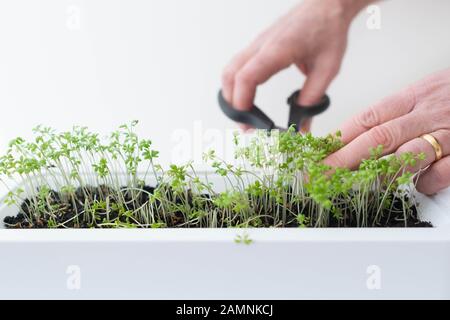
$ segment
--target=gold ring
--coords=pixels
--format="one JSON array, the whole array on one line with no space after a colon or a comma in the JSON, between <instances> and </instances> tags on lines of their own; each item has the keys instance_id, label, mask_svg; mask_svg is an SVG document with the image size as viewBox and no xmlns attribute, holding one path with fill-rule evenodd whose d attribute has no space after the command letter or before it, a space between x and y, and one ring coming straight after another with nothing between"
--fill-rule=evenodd
<instances>
[{"instance_id":1,"label":"gold ring","mask_svg":"<svg viewBox=\"0 0 450 320\"><path fill-rule=\"evenodd\" d=\"M443 150L441 146L435 137L430 134L426 134L421 137L422 138L431 144L435 151L436 155L436 161L438 161L442 159L443 157Z\"/></svg>"}]
</instances>

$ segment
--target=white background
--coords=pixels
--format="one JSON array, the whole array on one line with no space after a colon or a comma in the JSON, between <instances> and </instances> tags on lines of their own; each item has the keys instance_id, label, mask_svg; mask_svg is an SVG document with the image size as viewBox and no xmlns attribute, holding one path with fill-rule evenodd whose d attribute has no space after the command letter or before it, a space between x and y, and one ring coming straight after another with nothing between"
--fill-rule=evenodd
<instances>
[{"instance_id":1,"label":"white background","mask_svg":"<svg viewBox=\"0 0 450 320\"><path fill-rule=\"evenodd\" d=\"M203 136L201 129L219 129L234 128L233 124L222 115L216 104L216 93L220 86L220 72L232 55L242 48L265 27L295 4L297 0L84 0L0 0L0 149L4 150L7 143L14 135L28 136L33 126L45 123L63 131L75 124L86 125L105 134L121 123L136 119L141 121L140 132L151 138L162 153L162 161L181 160L176 156L180 145L198 155L201 151L194 144L207 148L209 136ZM450 0L393 0L381 3L382 30L369 30L366 25L369 14L363 11L352 26L348 51L340 74L329 90L333 103L332 109L315 122L314 133L323 134L335 130L343 120L377 100L430 73L450 66ZM295 89L301 86L303 79L294 69L282 73L260 89L257 102L279 124L284 125L287 120L286 97ZM190 133L194 143L179 138L182 132ZM215 142L220 145L224 138ZM79 12L79 20L74 22Z\"/></svg>"}]
</instances>

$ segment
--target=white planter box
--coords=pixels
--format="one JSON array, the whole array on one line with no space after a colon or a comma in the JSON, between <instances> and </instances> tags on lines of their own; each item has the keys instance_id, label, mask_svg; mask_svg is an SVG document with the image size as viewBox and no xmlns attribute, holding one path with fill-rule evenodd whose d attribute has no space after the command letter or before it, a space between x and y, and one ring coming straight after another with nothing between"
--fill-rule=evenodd
<instances>
[{"instance_id":1,"label":"white planter box","mask_svg":"<svg viewBox=\"0 0 450 320\"><path fill-rule=\"evenodd\" d=\"M450 190L432 198L421 197L421 210L425 219L430 221L437 227L432 229L310 229L154 230L0 230L0 298L36 298L81 299L104 298L145 299L383 299L409 298L440 299L450 298ZM234 242L236 235L248 234L253 241L251 245L238 244ZM16 209L1 206L0 219L16 213Z\"/></svg>"}]
</instances>

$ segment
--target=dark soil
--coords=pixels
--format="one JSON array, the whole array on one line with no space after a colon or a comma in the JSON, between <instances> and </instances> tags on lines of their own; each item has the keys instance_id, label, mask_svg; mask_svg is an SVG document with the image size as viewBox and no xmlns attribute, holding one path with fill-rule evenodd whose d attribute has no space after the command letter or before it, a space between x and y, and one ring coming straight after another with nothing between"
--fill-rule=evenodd
<instances>
[{"instance_id":1,"label":"dark soil","mask_svg":"<svg viewBox=\"0 0 450 320\"><path fill-rule=\"evenodd\" d=\"M64 224L64 228L77 228L81 229L94 228L99 228L98 224L101 224L106 215L101 213L93 220L89 221L85 220L83 215L76 215L84 210L85 194L89 192L89 199L104 199L105 195L115 194L107 186L80 188L76 191L77 202L62 198L61 194L55 191L51 191L48 204L57 209L58 213L53 224ZM418 217L418 212L416 207L409 208L406 224L404 218L403 201L399 198L393 198L390 210L384 210L379 223L375 225L370 220L368 226L387 228L428 228L432 227L431 223L420 221ZM5 227L11 229L42 229L49 228L49 216L33 217L32 221L28 221L29 211L29 206L33 201L27 198L21 205L21 211L15 216L9 216L4 219ZM200 224L185 224L188 220L182 212L176 212L169 215L161 216L161 220L166 228L198 228ZM152 194L155 189L146 185L138 197L133 201L130 193L125 190L122 194L126 204L125 210L133 210L147 203L149 199L147 192ZM343 209L339 219L330 215L329 228L345 227L352 228L358 227L355 214L347 209ZM274 226L274 212L268 212L263 208L257 208L259 212L263 212L267 215L262 218L257 225L250 225L249 227L269 228ZM109 220L116 220L121 223L130 223L130 219L118 210L110 209L108 214ZM286 217L285 228L298 228L299 224L294 214L290 213ZM216 208L208 195L202 195L202 209L208 211ZM231 225L224 220L217 223L224 228L231 227L238 225L244 221L234 221ZM172 194L171 197L174 202L181 204L181 200ZM293 212L298 212L297 205L288 205ZM302 213L309 218L310 214L304 207ZM190 205L194 207L197 205L189 198ZM110 197L112 207L114 199Z\"/></svg>"}]
</instances>

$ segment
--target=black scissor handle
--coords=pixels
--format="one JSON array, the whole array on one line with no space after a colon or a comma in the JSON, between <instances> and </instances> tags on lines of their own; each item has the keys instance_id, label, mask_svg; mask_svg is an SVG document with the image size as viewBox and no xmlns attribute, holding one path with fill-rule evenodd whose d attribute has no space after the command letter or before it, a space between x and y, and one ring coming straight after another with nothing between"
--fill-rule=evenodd
<instances>
[{"instance_id":1,"label":"black scissor handle","mask_svg":"<svg viewBox=\"0 0 450 320\"><path fill-rule=\"evenodd\" d=\"M240 111L236 109L227 102L223 96L222 91L219 91L218 100L222 111L233 121L246 124L258 129L269 130L277 129L278 128L275 124L262 110L255 106L249 111ZM287 101L290 107L289 126L295 126L295 128L300 128L303 122L307 119L318 115L326 111L330 105L330 99L326 94L318 104L310 106L301 106L297 104L298 98L302 90L298 90L291 95Z\"/></svg>"},{"instance_id":2,"label":"black scissor handle","mask_svg":"<svg viewBox=\"0 0 450 320\"><path fill-rule=\"evenodd\" d=\"M324 95L319 103L314 105L308 106L302 106L297 103L299 97L301 93L301 90L297 90L288 98L287 102L290 107L289 126L301 127L303 122L308 119L312 118L323 113L330 107L331 101L328 95Z\"/></svg>"},{"instance_id":3,"label":"black scissor handle","mask_svg":"<svg viewBox=\"0 0 450 320\"><path fill-rule=\"evenodd\" d=\"M239 123L247 124L255 128L260 129L267 130L271 130L275 129L275 123L261 110L255 105L250 111L240 111L236 109L227 102L223 96L222 90L220 91L218 96L219 104L223 112L232 120Z\"/></svg>"}]
</instances>

